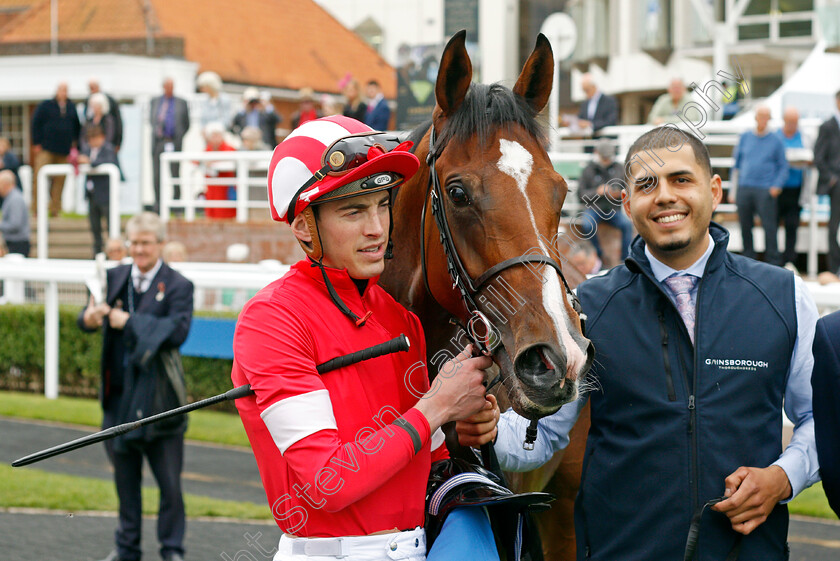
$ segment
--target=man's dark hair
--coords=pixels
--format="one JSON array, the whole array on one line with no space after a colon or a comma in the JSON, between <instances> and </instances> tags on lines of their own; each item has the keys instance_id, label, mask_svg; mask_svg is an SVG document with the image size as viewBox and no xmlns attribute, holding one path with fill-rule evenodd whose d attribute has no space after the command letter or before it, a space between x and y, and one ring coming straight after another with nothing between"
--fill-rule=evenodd
<instances>
[{"instance_id":1,"label":"man's dark hair","mask_svg":"<svg viewBox=\"0 0 840 561\"><path fill-rule=\"evenodd\" d=\"M673 125L664 125L651 130L639 137L628 150L625 160L625 170L628 181L630 177L629 168L636 153L656 149L666 149L673 152L678 150L687 143L692 148L696 162L712 177L712 170L708 150L701 140L689 132L680 129Z\"/></svg>"},{"instance_id":2,"label":"man's dark hair","mask_svg":"<svg viewBox=\"0 0 840 561\"><path fill-rule=\"evenodd\" d=\"M105 136L104 130L101 126L97 125L92 125L87 129L85 137L89 139L99 136Z\"/></svg>"},{"instance_id":3,"label":"man's dark hair","mask_svg":"<svg viewBox=\"0 0 840 561\"><path fill-rule=\"evenodd\" d=\"M836 94L836 99L839 100L840 100L840 90L838 90Z\"/></svg>"},{"instance_id":4,"label":"man's dark hair","mask_svg":"<svg viewBox=\"0 0 840 561\"><path fill-rule=\"evenodd\" d=\"M372 79L367 82L368 87L370 85L374 85L379 88L380 87L381 87L379 83L376 79Z\"/></svg>"}]
</instances>

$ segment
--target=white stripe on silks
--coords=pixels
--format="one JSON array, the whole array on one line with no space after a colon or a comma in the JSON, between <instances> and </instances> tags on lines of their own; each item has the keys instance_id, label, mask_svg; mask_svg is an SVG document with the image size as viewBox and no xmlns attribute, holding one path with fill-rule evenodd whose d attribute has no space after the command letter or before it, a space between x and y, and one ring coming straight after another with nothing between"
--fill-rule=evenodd
<instances>
[{"instance_id":1,"label":"white stripe on silks","mask_svg":"<svg viewBox=\"0 0 840 561\"><path fill-rule=\"evenodd\" d=\"M274 170L271 183L272 189L272 200L276 211L279 216L285 217L291 199L296 192L312 177L312 173L302 161L292 157L287 156L279 161Z\"/></svg>"},{"instance_id":2,"label":"white stripe on silks","mask_svg":"<svg viewBox=\"0 0 840 561\"><path fill-rule=\"evenodd\" d=\"M274 403L264 410L260 415L263 420L280 452L284 453L290 446L308 436L322 430L338 430L329 394L326 388L290 397Z\"/></svg>"},{"instance_id":3,"label":"white stripe on silks","mask_svg":"<svg viewBox=\"0 0 840 561\"><path fill-rule=\"evenodd\" d=\"M309 121L303 133L307 136L315 139L325 144L325 148L333 143L337 139L350 135L348 130L336 123L328 121L322 121ZM289 135L285 139L294 138L300 134L300 127Z\"/></svg>"},{"instance_id":4,"label":"white stripe on silks","mask_svg":"<svg viewBox=\"0 0 840 561\"><path fill-rule=\"evenodd\" d=\"M445 444L445 436L441 428L438 427L431 437L431 450L435 450L441 446Z\"/></svg>"}]
</instances>

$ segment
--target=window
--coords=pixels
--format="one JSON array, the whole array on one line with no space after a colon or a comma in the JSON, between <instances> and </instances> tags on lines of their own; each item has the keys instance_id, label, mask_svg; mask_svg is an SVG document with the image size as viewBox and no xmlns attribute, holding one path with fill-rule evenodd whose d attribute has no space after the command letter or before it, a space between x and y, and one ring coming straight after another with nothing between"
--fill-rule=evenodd
<instances>
[{"instance_id":1,"label":"window","mask_svg":"<svg viewBox=\"0 0 840 561\"><path fill-rule=\"evenodd\" d=\"M772 0L752 0L749 5L744 12L744 15L748 16L751 15L766 15L770 14L772 7Z\"/></svg>"},{"instance_id":2,"label":"window","mask_svg":"<svg viewBox=\"0 0 840 561\"><path fill-rule=\"evenodd\" d=\"M739 40L751 40L772 41L801 38L812 39L814 34L814 16L814 0L752 0L738 23L738 34Z\"/></svg>"},{"instance_id":3,"label":"window","mask_svg":"<svg viewBox=\"0 0 840 561\"><path fill-rule=\"evenodd\" d=\"M778 0L778 10L783 13L793 12L812 11L814 8L814 0Z\"/></svg>"},{"instance_id":4,"label":"window","mask_svg":"<svg viewBox=\"0 0 840 561\"><path fill-rule=\"evenodd\" d=\"M572 59L577 62L587 62L599 57L607 57L609 53L609 43L611 35L609 24L609 12L607 0L593 0L585 2L580 1L569 4L569 13L577 25L577 44Z\"/></svg>"},{"instance_id":5,"label":"window","mask_svg":"<svg viewBox=\"0 0 840 561\"><path fill-rule=\"evenodd\" d=\"M774 12L788 13L797 12L805 12L814 10L814 0L752 0L744 13L745 16L756 15L769 15Z\"/></svg>"},{"instance_id":6,"label":"window","mask_svg":"<svg viewBox=\"0 0 840 561\"><path fill-rule=\"evenodd\" d=\"M810 37L812 34L812 22L809 20L799 20L801 21L779 22L779 35L781 38L790 37Z\"/></svg>"},{"instance_id":7,"label":"window","mask_svg":"<svg viewBox=\"0 0 840 561\"><path fill-rule=\"evenodd\" d=\"M760 40L769 39L770 35L770 23L761 23L757 24L740 25L738 28L738 40Z\"/></svg>"},{"instance_id":8,"label":"window","mask_svg":"<svg viewBox=\"0 0 840 561\"><path fill-rule=\"evenodd\" d=\"M0 105L0 121L2 121L2 135L9 139L12 152L23 162L25 153L24 148L29 142L28 132L29 130L29 124L25 118L25 104L20 104L4 103Z\"/></svg>"},{"instance_id":9,"label":"window","mask_svg":"<svg viewBox=\"0 0 840 561\"><path fill-rule=\"evenodd\" d=\"M671 0L641 0L638 12L640 17L639 27L640 47L645 50L671 48Z\"/></svg>"}]
</instances>

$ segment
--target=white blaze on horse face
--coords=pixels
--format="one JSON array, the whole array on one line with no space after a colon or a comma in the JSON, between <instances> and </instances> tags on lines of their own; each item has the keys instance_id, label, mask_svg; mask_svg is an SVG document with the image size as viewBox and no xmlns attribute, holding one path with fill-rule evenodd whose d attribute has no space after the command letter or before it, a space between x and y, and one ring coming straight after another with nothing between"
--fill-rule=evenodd
<instances>
[{"instance_id":1,"label":"white blaze on horse face","mask_svg":"<svg viewBox=\"0 0 840 561\"><path fill-rule=\"evenodd\" d=\"M500 150L502 155L497 164L498 168L501 172L514 178L520 191L524 193L531 174L533 163L533 156L523 147L517 142L504 139L500 139ZM528 207L530 213L530 203ZM533 223L533 215L531 217Z\"/></svg>"},{"instance_id":2,"label":"white blaze on horse face","mask_svg":"<svg viewBox=\"0 0 840 561\"><path fill-rule=\"evenodd\" d=\"M567 374L577 374L586 362L586 356L574 340L571 334L571 322L562 303L567 297L554 269L545 265L542 272L543 276L543 306L551 319L560 338L561 343L567 354ZM533 167L533 155L517 142L504 139L500 139L500 150L502 155L497 164L498 169L503 173L512 177L523 196L536 239L545 255L550 255L540 236L527 192L527 187Z\"/></svg>"}]
</instances>

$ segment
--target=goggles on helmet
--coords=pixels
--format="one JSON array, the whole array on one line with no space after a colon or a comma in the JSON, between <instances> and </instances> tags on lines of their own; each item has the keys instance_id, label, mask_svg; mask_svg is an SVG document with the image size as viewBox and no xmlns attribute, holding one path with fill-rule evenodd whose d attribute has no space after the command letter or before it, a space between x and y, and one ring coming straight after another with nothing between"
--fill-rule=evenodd
<instances>
[{"instance_id":1,"label":"goggles on helmet","mask_svg":"<svg viewBox=\"0 0 840 561\"><path fill-rule=\"evenodd\" d=\"M407 150L413 145L410 141L403 142L395 135L382 132L367 132L341 138L337 140L324 151L321 158L322 167L299 189L292 199L289 208L288 220L290 224L294 216L293 211L301 195L314 184L328 175L333 176L341 176L379 156L399 148Z\"/></svg>"},{"instance_id":2,"label":"goggles on helmet","mask_svg":"<svg viewBox=\"0 0 840 561\"><path fill-rule=\"evenodd\" d=\"M375 132L373 133L363 133L338 139L325 151L322 157L322 169L315 173L316 177L319 173L327 173L338 176L367 162L370 150L375 148L384 153L389 152L399 146L402 142L394 134Z\"/></svg>"}]
</instances>

